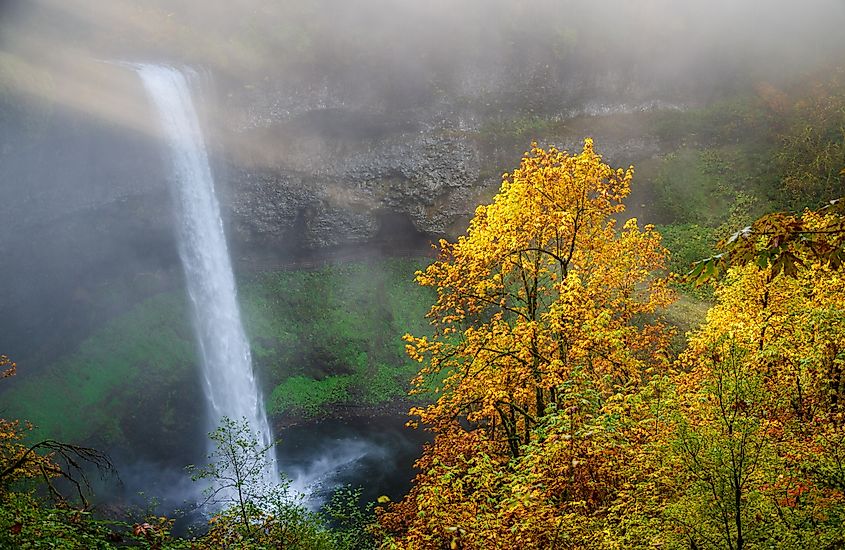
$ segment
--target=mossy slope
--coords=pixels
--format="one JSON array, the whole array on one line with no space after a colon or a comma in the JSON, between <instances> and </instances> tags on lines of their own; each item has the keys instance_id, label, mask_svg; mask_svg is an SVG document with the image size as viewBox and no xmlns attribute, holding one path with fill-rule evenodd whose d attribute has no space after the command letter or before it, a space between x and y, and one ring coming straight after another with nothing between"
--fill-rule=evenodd
<instances>
[{"instance_id":1,"label":"mossy slope","mask_svg":"<svg viewBox=\"0 0 845 550\"><path fill-rule=\"evenodd\" d=\"M404 395L417 366L405 356L401 336L406 332L423 333L427 326L424 317L432 296L413 282L413 274L425 261L392 259L388 260L332 265L313 270L292 270L256 275L239 289L245 327L251 342L256 369L268 396L267 405L271 413L319 414L328 404L347 403L375 404ZM179 439L181 431L204 417L205 404L201 392L188 304L182 293L164 293L145 301L97 331L64 358L33 374L25 372L7 385L2 398L4 416L31 420L37 427L35 437L52 437L68 441L134 445L147 440L146 426L155 426L154 437Z\"/></svg>"}]
</instances>

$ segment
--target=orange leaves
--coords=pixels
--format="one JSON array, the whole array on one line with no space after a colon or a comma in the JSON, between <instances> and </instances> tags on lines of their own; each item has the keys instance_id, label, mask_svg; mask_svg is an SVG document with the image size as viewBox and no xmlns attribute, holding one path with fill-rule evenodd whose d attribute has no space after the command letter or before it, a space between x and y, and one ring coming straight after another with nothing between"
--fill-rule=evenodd
<instances>
[{"instance_id":1,"label":"orange leaves","mask_svg":"<svg viewBox=\"0 0 845 550\"><path fill-rule=\"evenodd\" d=\"M0 379L7 378L16 375L16 364L10 360L6 355L0 355Z\"/></svg>"},{"instance_id":2,"label":"orange leaves","mask_svg":"<svg viewBox=\"0 0 845 550\"><path fill-rule=\"evenodd\" d=\"M416 276L419 284L437 289L437 300L428 314L435 331L430 339L405 336L409 356L423 364L415 383L417 391L438 384L437 402L412 412L435 433L435 441L417 465L423 470L411 494L382 517L410 548L437 548L455 542L457 535L464 547L509 547L548 545L576 523L586 534L591 523L578 514L591 514L612 492L619 478L614 473L623 455L603 423L609 419L601 403L635 387L665 365L666 334L656 313L672 299L664 280L653 274L664 267L664 251L653 228L639 229L634 219L617 231L614 219L630 189L632 170L614 170L602 162L589 138L578 155L533 146L516 170L504 175L501 190L490 205L478 208L465 236L452 243L441 242L439 259ZM560 432L564 420L575 432Z\"/></svg>"},{"instance_id":3,"label":"orange leaves","mask_svg":"<svg viewBox=\"0 0 845 550\"><path fill-rule=\"evenodd\" d=\"M740 230L727 239L719 243L722 253L695 263L692 270L684 277L697 285L713 280L723 274L732 266L754 264L761 268L771 267L773 277L781 273L790 277L797 277L799 270L815 263L837 270L845 263L845 201L837 199L817 211L805 211L801 216L782 213L772 213L761 217L751 225Z\"/></svg>"},{"instance_id":4,"label":"orange leaves","mask_svg":"<svg viewBox=\"0 0 845 550\"><path fill-rule=\"evenodd\" d=\"M35 453L29 452L29 447L24 442L26 431L31 430L32 426L27 423L22 427L19 421L10 421L0 418L0 475L0 479L4 485L26 478L33 478L48 474L52 477L55 476L55 466L50 457Z\"/></svg>"},{"instance_id":5,"label":"orange leaves","mask_svg":"<svg viewBox=\"0 0 845 550\"><path fill-rule=\"evenodd\" d=\"M17 420L11 421L0 418L0 482L5 485L24 478L31 478L39 476L53 470L54 465L49 456L45 456L30 452L28 446L23 443L27 432L32 429L32 424L25 422L22 428L21 422ZM16 364L4 355L0 355L0 375L0 379L14 376L16 372Z\"/></svg>"},{"instance_id":6,"label":"orange leaves","mask_svg":"<svg viewBox=\"0 0 845 550\"><path fill-rule=\"evenodd\" d=\"M716 292L717 302L679 360L672 366L667 351L668 334L658 312L674 298L663 277L664 253L658 233L629 219L619 231L613 220L629 187L631 171L614 171L603 164L588 140L581 155L533 148L516 171L508 175L493 204L479 210L466 235L453 244L442 244L440 259L417 277L420 283L437 289L437 301L428 314L436 333L428 339L406 336L410 356L423 363L416 386L437 382L437 402L413 411L436 435L417 465L422 470L410 495L381 516L399 548L486 547L552 547L602 548L706 546L706 541L754 541L770 545L793 540L797 548L822 533L833 548L844 540L837 534L845 509L841 487L845 474L845 281L832 250L841 245L839 205L800 216L769 215L732 240L730 254L698 266L702 278L726 268L726 281Z\"/></svg>"},{"instance_id":7,"label":"orange leaves","mask_svg":"<svg viewBox=\"0 0 845 550\"><path fill-rule=\"evenodd\" d=\"M750 261L738 261L742 254L732 249L733 265L716 291L717 303L708 313L706 322L692 337L679 363L686 372L676 377L675 435L667 461L675 461L678 478L668 478L664 483L677 500L669 506L686 537L701 540L714 535L734 543L744 537L748 544L774 540L794 540L798 548L825 535L831 548L842 544L841 527L845 501L838 487L844 473L845 447L840 414L845 391L843 380L845 329L845 285L842 273L809 248L800 233L831 226L830 214L807 212L799 218L781 214L765 216L735 239L750 247ZM780 265L785 250L796 255L791 269ZM756 262L754 254L763 254L766 261Z\"/></svg>"}]
</instances>

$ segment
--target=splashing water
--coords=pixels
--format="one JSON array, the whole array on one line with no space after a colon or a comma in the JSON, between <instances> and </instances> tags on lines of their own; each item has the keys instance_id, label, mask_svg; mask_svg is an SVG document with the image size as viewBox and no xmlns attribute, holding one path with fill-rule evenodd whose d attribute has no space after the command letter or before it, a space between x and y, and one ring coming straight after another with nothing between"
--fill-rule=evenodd
<instances>
[{"instance_id":1,"label":"splashing water","mask_svg":"<svg viewBox=\"0 0 845 550\"><path fill-rule=\"evenodd\" d=\"M364 459L384 460L389 450L372 442L353 439L338 439L333 441L324 442L315 453L306 463L298 465L287 465L284 470L292 476L288 494L301 496L306 507L315 512L332 496L333 491L343 486L345 474L361 466Z\"/></svg>"},{"instance_id":2,"label":"splashing water","mask_svg":"<svg viewBox=\"0 0 845 550\"><path fill-rule=\"evenodd\" d=\"M169 152L178 220L179 250L190 298L212 428L217 427L224 416L234 420L245 419L262 446L270 446L272 435L253 370L250 350L241 321L232 269L207 153L191 95L188 80L182 72L171 67L145 64L135 67L156 110ZM269 486L278 485L280 481L275 452L270 448L262 482Z\"/></svg>"}]
</instances>

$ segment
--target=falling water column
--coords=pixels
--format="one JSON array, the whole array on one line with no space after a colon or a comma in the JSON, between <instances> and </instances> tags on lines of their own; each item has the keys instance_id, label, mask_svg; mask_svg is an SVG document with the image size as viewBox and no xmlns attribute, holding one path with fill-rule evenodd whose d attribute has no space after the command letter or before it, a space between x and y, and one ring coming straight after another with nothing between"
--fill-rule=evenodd
<instances>
[{"instance_id":1,"label":"falling water column","mask_svg":"<svg viewBox=\"0 0 845 550\"><path fill-rule=\"evenodd\" d=\"M251 353L241 322L232 268L207 153L186 76L176 68L154 65L139 65L137 70L156 109L169 150L177 212L179 249L191 303L212 426L216 427L223 416L238 421L245 418L263 446L270 446L272 435L252 367ZM275 455L271 449L268 467L264 473L265 483L275 485L280 482Z\"/></svg>"}]
</instances>

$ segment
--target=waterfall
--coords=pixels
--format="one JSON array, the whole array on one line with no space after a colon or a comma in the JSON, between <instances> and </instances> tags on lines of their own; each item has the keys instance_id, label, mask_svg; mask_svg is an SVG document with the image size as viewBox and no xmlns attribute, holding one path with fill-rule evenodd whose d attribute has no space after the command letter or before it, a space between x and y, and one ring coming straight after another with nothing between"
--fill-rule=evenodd
<instances>
[{"instance_id":1,"label":"waterfall","mask_svg":"<svg viewBox=\"0 0 845 550\"><path fill-rule=\"evenodd\" d=\"M183 73L171 67L144 64L135 67L156 110L162 131L168 145L178 222L178 244L191 304L204 381L204 387L209 406L211 427L216 427L223 416L239 422L245 419L263 447L271 444L272 435L253 370L250 348L241 322L232 268L205 144L191 95L188 81ZM276 486L280 481L274 449L270 449L262 482Z\"/></svg>"}]
</instances>

